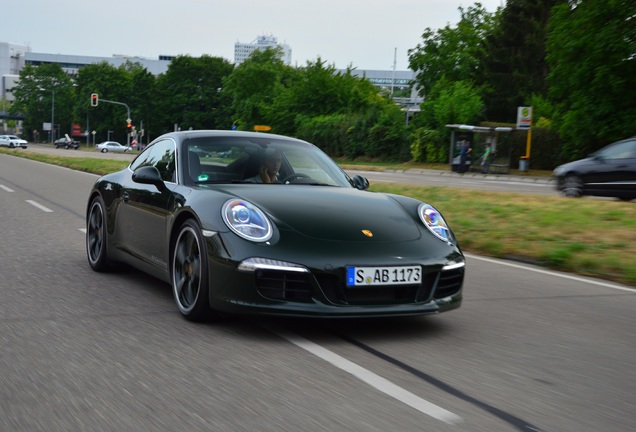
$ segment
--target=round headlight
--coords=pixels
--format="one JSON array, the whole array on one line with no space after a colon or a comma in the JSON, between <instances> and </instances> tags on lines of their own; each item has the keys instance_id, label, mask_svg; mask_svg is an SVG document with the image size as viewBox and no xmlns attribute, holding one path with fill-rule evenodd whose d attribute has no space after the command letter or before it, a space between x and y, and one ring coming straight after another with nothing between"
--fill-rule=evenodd
<instances>
[{"instance_id":1,"label":"round headlight","mask_svg":"<svg viewBox=\"0 0 636 432\"><path fill-rule=\"evenodd\" d=\"M223 207L222 212L223 220L230 229L239 236L251 241L258 242L264 242L270 239L272 235L272 226L266 215L258 208L254 205L246 201L239 199L233 199L226 202Z\"/></svg>"},{"instance_id":2,"label":"round headlight","mask_svg":"<svg viewBox=\"0 0 636 432\"><path fill-rule=\"evenodd\" d=\"M426 227L438 238L446 242L451 242L452 236L450 229L442 216L435 208L428 204L424 203L419 205L418 211L420 218Z\"/></svg>"}]
</instances>

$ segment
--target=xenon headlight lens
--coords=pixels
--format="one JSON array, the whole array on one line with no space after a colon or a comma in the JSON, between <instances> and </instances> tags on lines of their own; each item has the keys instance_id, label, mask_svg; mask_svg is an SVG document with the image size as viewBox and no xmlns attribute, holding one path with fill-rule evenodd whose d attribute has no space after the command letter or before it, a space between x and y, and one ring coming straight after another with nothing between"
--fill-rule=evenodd
<instances>
[{"instance_id":1,"label":"xenon headlight lens","mask_svg":"<svg viewBox=\"0 0 636 432\"><path fill-rule=\"evenodd\" d=\"M451 242L452 236L450 229L442 216L435 208L428 204L422 202L418 209L418 213L425 226L439 239L446 242Z\"/></svg>"},{"instance_id":2,"label":"xenon headlight lens","mask_svg":"<svg viewBox=\"0 0 636 432\"><path fill-rule=\"evenodd\" d=\"M223 220L232 231L241 237L254 242L264 242L270 239L272 235L272 226L266 215L258 208L254 205L244 200L238 199L231 199L224 204L222 211Z\"/></svg>"}]
</instances>

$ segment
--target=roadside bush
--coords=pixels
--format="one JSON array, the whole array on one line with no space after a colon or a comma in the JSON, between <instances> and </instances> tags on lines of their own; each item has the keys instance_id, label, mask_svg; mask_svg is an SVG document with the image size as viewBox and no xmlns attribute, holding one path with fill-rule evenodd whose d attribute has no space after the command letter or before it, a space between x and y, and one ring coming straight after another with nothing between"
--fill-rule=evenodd
<instances>
[{"instance_id":1,"label":"roadside bush","mask_svg":"<svg viewBox=\"0 0 636 432\"><path fill-rule=\"evenodd\" d=\"M322 150L333 157L339 157L347 154L347 132L351 124L351 119L347 116L343 114L336 114L313 117L298 116L296 120L297 130L296 136L317 146Z\"/></svg>"},{"instance_id":2,"label":"roadside bush","mask_svg":"<svg viewBox=\"0 0 636 432\"><path fill-rule=\"evenodd\" d=\"M421 128L417 128L411 135L410 151L412 160L416 162L441 163L446 163L447 161L448 148L442 141L440 131Z\"/></svg>"},{"instance_id":3,"label":"roadside bush","mask_svg":"<svg viewBox=\"0 0 636 432\"><path fill-rule=\"evenodd\" d=\"M533 127L531 134L530 166L532 169L545 170L552 170L557 166L569 160L563 153L561 141L557 133L544 128L537 127ZM516 131L511 134L512 147L511 156L511 166L514 166L521 156L526 155L527 137L527 132L523 131Z\"/></svg>"},{"instance_id":4,"label":"roadside bush","mask_svg":"<svg viewBox=\"0 0 636 432\"><path fill-rule=\"evenodd\" d=\"M405 161L410 159L406 128L404 116L400 110L394 106L389 106L382 110L377 120L368 131L368 136L365 147L365 156L373 158L383 158L393 160Z\"/></svg>"}]
</instances>

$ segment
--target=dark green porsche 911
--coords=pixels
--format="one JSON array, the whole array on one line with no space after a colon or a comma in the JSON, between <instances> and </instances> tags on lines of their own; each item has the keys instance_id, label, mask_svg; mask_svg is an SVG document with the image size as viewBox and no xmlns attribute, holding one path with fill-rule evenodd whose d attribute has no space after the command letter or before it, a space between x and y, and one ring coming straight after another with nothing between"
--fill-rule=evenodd
<instances>
[{"instance_id":1,"label":"dark green porsche 911","mask_svg":"<svg viewBox=\"0 0 636 432\"><path fill-rule=\"evenodd\" d=\"M270 134L230 131L188 131L165 134L146 147L124 170L98 178L88 199L86 244L89 264L95 271L104 271L121 261L171 284L177 307L185 318L200 321L220 312L338 318L419 315L437 313L457 308L461 305L465 260L454 236L441 214L429 204L408 197L368 192L368 181L360 176L350 177L333 161L313 144L292 138Z\"/></svg>"}]
</instances>

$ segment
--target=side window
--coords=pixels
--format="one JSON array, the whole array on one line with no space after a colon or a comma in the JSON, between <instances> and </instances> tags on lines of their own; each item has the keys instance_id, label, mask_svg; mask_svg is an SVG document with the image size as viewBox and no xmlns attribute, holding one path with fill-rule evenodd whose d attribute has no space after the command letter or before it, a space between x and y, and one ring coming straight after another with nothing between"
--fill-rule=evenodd
<instances>
[{"instance_id":1,"label":"side window","mask_svg":"<svg viewBox=\"0 0 636 432\"><path fill-rule=\"evenodd\" d=\"M131 165L131 170L135 171L141 167L146 166L155 166L160 173L163 180L169 182L176 182L175 148L175 144L171 139L166 139L155 143L144 151Z\"/></svg>"},{"instance_id":2,"label":"side window","mask_svg":"<svg viewBox=\"0 0 636 432\"><path fill-rule=\"evenodd\" d=\"M632 158L636 157L636 140L624 141L626 142L619 143L608 148L602 152L602 156L607 159L623 159Z\"/></svg>"}]
</instances>

